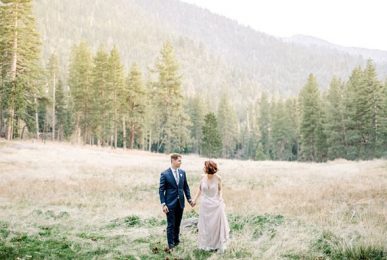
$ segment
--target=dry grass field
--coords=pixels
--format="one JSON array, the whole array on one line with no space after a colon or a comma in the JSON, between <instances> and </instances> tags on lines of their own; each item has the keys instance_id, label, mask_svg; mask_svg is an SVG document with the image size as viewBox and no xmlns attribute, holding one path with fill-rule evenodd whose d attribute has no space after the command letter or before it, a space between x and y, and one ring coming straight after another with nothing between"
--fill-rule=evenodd
<instances>
[{"instance_id":1,"label":"dry grass field","mask_svg":"<svg viewBox=\"0 0 387 260\"><path fill-rule=\"evenodd\" d=\"M225 254L204 252L196 248L196 226L185 225L198 217L198 206L193 209L187 204L183 217L182 242L170 255L163 252L166 242L166 221L159 204L158 187L160 172L169 166L169 156L145 152L54 143L7 141L0 140L0 259L181 259L386 259L387 251L387 160L380 160L351 162L342 159L326 163L277 162L267 161L260 162L217 159L224 184L224 195L227 213L231 228L231 239ZM185 155L182 168L186 170L192 194L196 192L205 159L194 155Z\"/></svg>"}]
</instances>

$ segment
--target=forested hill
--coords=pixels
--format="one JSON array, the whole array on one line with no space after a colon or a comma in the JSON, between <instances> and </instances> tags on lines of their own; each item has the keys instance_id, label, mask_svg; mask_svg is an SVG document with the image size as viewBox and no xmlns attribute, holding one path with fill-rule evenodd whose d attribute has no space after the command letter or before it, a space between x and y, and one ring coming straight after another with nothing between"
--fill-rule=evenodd
<instances>
[{"instance_id":1,"label":"forested hill","mask_svg":"<svg viewBox=\"0 0 387 260\"><path fill-rule=\"evenodd\" d=\"M256 97L263 89L273 93L280 93L286 95L296 95L305 83L309 73L314 73L321 88L327 88L333 75L346 79L354 68L358 65L364 66L369 55L375 60L378 74L383 78L387 75L387 52L382 51L376 52L369 51L357 52L350 48L332 48L328 45L305 44L301 41L286 41L254 30L229 19L212 13L204 9L175 0L35 0L35 9L39 28L41 33L45 58L54 50L58 53L64 65L68 62L69 52L72 45L84 39L95 49L102 44L108 47L117 46L121 54L123 62L128 66L133 62L139 63L144 72L153 65L164 41L170 40L175 48L180 65L185 93L189 95L199 92L212 96L225 90L241 104Z\"/></svg>"}]
</instances>

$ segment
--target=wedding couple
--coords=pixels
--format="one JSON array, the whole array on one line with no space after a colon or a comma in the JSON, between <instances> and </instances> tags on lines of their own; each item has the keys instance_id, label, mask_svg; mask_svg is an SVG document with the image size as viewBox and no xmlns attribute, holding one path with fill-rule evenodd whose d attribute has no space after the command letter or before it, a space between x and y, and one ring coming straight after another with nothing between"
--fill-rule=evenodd
<instances>
[{"instance_id":1,"label":"wedding couple","mask_svg":"<svg viewBox=\"0 0 387 260\"><path fill-rule=\"evenodd\" d=\"M226 247L226 243L229 237L229 227L225 212L225 205L222 196L222 184L220 176L216 175L217 169L217 164L212 161L205 161L204 166L204 173L200 181L198 191L194 199L191 199L190 191L185 171L180 168L182 161L182 156L178 154L171 154L171 167L161 173L159 191L161 205L163 211L167 217L167 231L168 251L177 246L180 242L179 238L181 221L185 204L185 196L192 207L195 206L200 195L202 195L199 212L198 231L198 248L208 251L218 251L223 252Z\"/></svg>"}]
</instances>

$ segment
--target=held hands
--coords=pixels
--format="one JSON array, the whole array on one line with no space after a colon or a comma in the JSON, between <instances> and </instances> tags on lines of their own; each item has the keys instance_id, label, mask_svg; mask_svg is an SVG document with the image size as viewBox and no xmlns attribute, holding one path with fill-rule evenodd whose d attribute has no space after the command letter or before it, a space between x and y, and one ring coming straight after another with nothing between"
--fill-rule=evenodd
<instances>
[{"instance_id":1,"label":"held hands","mask_svg":"<svg viewBox=\"0 0 387 260\"><path fill-rule=\"evenodd\" d=\"M165 214L166 214L170 211L169 210L166 204L164 204L163 206L162 204L162 209ZM192 206L190 207L195 207L196 205L196 200L193 200L189 201L189 204Z\"/></svg>"}]
</instances>

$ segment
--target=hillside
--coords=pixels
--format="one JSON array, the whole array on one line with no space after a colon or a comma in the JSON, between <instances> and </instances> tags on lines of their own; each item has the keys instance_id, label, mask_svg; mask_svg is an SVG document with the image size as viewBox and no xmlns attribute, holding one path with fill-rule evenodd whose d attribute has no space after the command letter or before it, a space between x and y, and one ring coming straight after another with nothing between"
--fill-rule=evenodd
<instances>
[{"instance_id":1,"label":"hillside","mask_svg":"<svg viewBox=\"0 0 387 260\"><path fill-rule=\"evenodd\" d=\"M240 25L236 22L192 5L175 0L86 0L82 1L36 0L35 10L43 42L44 58L54 51L60 54L64 68L67 63L71 46L82 39L91 44L94 50L101 44L109 48L114 45L119 48L124 63L127 67L134 62L139 63L145 73L152 67L164 41L169 40L173 43L180 63L184 88L187 95L199 93L208 97L219 96L221 92L227 91L237 107L244 107L249 101L253 101L263 90L284 95L295 95L304 84L309 73L315 74L322 89L327 87L334 74L345 79L356 65L364 65L368 55L375 59L379 75L383 80L387 74L387 52L367 50L361 52L348 48L334 48L322 45L309 45L299 41L288 41L271 36Z\"/></svg>"}]
</instances>

